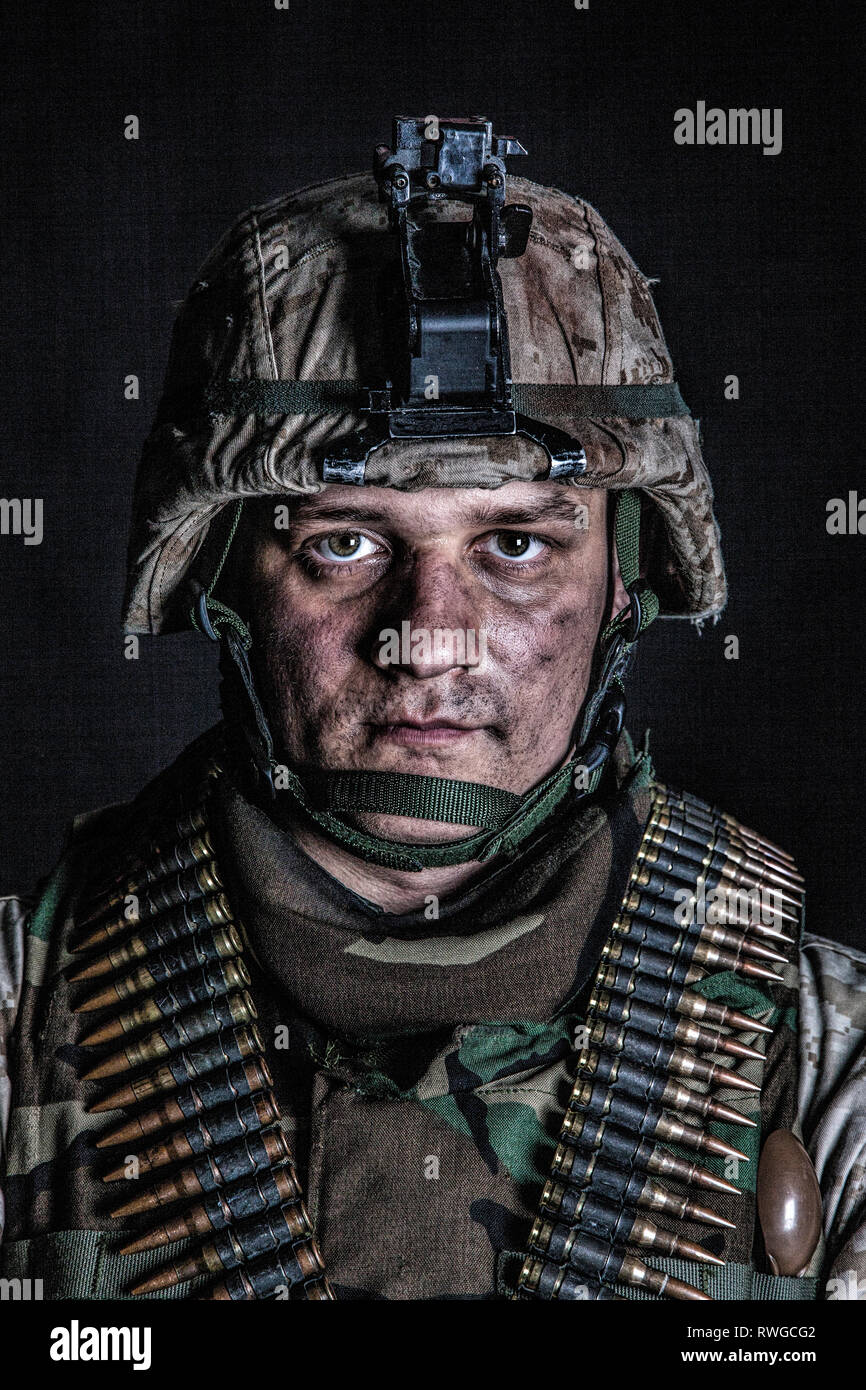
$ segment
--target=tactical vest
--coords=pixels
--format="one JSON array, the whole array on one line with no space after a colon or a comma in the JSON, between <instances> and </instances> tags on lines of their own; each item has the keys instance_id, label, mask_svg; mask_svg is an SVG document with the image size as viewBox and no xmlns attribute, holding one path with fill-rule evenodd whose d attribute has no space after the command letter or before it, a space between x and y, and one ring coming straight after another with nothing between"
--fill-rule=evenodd
<instances>
[{"instance_id":1,"label":"tactical vest","mask_svg":"<svg viewBox=\"0 0 866 1390\"><path fill-rule=\"evenodd\" d=\"M98 816L82 827L30 916L29 986L15 1032L13 1111L8 1142L10 1227L0 1258L4 1278L41 1278L48 1298L178 1297L328 1299L334 1295L308 1213L257 1016L261 982L223 883L210 824L210 797L223 771L218 730L197 744L119 817ZM571 1067L572 1085L534 1220L520 1248L500 1252L498 1294L518 1299L701 1298L814 1298L820 1251L805 1277L774 1277L764 1272L755 1227L755 1171L765 1131L796 1126L797 970L792 962L801 927L799 879L787 855L705 803L654 784L643 837L588 991ZM73 1067L82 1084L74 1100L52 1098L52 1059ZM114 1176L123 1187L120 1202L103 1180ZM27 1165L38 1135L39 1164Z\"/></svg>"}]
</instances>

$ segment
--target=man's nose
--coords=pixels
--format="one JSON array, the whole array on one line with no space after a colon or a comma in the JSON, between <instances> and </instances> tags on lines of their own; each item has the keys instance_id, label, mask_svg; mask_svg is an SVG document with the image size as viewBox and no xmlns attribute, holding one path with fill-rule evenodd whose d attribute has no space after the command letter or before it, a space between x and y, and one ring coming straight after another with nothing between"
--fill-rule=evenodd
<instances>
[{"instance_id":1,"label":"man's nose","mask_svg":"<svg viewBox=\"0 0 866 1390\"><path fill-rule=\"evenodd\" d=\"M455 562L438 553L415 555L388 607L386 620L373 635L373 660L382 670L397 667L420 680L442 675L453 669L475 667L481 664L486 653L486 640L480 612L469 593L466 579Z\"/></svg>"}]
</instances>

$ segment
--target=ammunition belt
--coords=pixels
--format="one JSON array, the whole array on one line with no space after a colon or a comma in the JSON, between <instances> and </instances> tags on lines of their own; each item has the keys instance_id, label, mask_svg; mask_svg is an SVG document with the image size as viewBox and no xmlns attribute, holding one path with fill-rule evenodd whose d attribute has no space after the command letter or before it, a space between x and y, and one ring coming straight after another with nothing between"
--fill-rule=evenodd
<instances>
[{"instance_id":1,"label":"ammunition belt","mask_svg":"<svg viewBox=\"0 0 866 1390\"><path fill-rule=\"evenodd\" d=\"M192 1249L131 1290L135 1295L149 1293L218 1275L202 1296L211 1299L256 1299L277 1296L316 1300L334 1298L303 1199L256 1022L242 926L234 920L217 865L209 829L209 800L221 768L214 757L201 782L153 820L145 807L134 833L145 852L127 861L109 884L95 890L84 905L71 949L89 954L69 978L95 988L75 1008L85 1019L98 1012L98 1022L82 1037L82 1047L108 1049L83 1078L101 1083L103 1091L89 1112L133 1110L131 1118L101 1135L95 1143L100 1150L124 1147L124 1162L112 1165L102 1178L109 1183L133 1176L150 1180L136 1196L113 1209L113 1217L163 1212L160 1223L123 1245L121 1254L137 1253L192 1239ZM145 1146L131 1157L125 1150L138 1142Z\"/></svg>"},{"instance_id":2,"label":"ammunition belt","mask_svg":"<svg viewBox=\"0 0 866 1390\"><path fill-rule=\"evenodd\" d=\"M690 988L713 971L730 971L756 981L782 981L777 971L799 936L802 881L787 853L695 797L658 788L621 907L606 942L592 986L575 1080L517 1286L517 1299L617 1299L633 1287L660 1298L707 1299L710 1295L651 1266L642 1255L672 1256L704 1264L723 1264L713 1253L672 1233L664 1223L688 1220L713 1227L733 1225L694 1200L694 1188L738 1194L738 1189L696 1162L669 1151L667 1142L693 1154L747 1158L705 1129L704 1121L753 1126L753 1121L713 1097L715 1087L755 1092L761 1089L731 1068L736 1058L764 1061L764 1054L735 1035L770 1033L765 1025Z\"/></svg>"},{"instance_id":3,"label":"ammunition belt","mask_svg":"<svg viewBox=\"0 0 866 1390\"><path fill-rule=\"evenodd\" d=\"M115 1218L150 1212L159 1224L126 1242L121 1254L141 1253L187 1239L193 1248L130 1291L141 1295L214 1276L203 1297L234 1300L286 1296L313 1300L334 1298L306 1209L256 1022L244 934L225 893L209 828L210 798L221 769L218 755L210 759L202 780L151 815L144 807L133 838L145 848L90 894L78 919L73 951L88 953L71 977L91 990L77 1005L79 1015L99 1014L81 1046L103 1049L84 1079L104 1087L90 1112L132 1110L130 1118L97 1138L99 1151L142 1142L141 1151L109 1166L104 1181L146 1177L147 1185L112 1211ZM763 1057L733 1034L768 1032L765 1026L688 988L713 969L733 970L756 979L778 979L779 949L794 940L781 929L798 921L800 879L786 854L700 801L659 789L619 914L607 939L595 978L576 1078L515 1297L616 1299L618 1287L631 1284L668 1297L707 1297L641 1261L634 1248L715 1261L701 1246L680 1240L643 1213L730 1226L691 1199L688 1188L737 1189L657 1141L716 1156L739 1152L700 1128L704 1119L751 1123L712 1096L713 1086L758 1089L711 1057ZM740 930L739 910L721 911L712 925L679 919L702 892L770 889L779 893L779 919ZM661 1176L687 1189L680 1195L657 1180ZM701 1092L684 1084L690 1078L710 1089Z\"/></svg>"}]
</instances>

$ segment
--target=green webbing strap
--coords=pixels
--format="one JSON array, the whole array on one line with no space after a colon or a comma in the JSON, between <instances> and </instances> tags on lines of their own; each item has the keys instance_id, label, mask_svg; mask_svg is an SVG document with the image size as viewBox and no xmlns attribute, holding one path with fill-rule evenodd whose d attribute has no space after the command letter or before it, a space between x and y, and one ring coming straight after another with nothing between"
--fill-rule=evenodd
<instances>
[{"instance_id":1,"label":"green webbing strap","mask_svg":"<svg viewBox=\"0 0 866 1390\"><path fill-rule=\"evenodd\" d=\"M514 383L512 390L514 410L525 415L613 418L655 418L688 417L689 412L676 383L645 385L589 385ZM357 412L370 408L368 393L359 383L343 379L299 380L254 380L228 379L210 386L205 397L208 412L215 417L254 414L263 417L279 415L337 413L349 410Z\"/></svg>"},{"instance_id":2,"label":"green webbing strap","mask_svg":"<svg viewBox=\"0 0 866 1390\"><path fill-rule=\"evenodd\" d=\"M660 606L658 597L649 585L640 579L640 545L641 501L638 493L630 489L625 489L617 493L615 521L615 542L623 586L631 595L636 593L640 604L640 621L637 631L631 634L632 641L645 630L658 615ZM601 638L603 647L608 646L613 638L632 625L632 610L625 610L614 618L606 627Z\"/></svg>"},{"instance_id":3,"label":"green webbing strap","mask_svg":"<svg viewBox=\"0 0 866 1390\"><path fill-rule=\"evenodd\" d=\"M522 797L499 788L468 782L437 777L417 777L411 774L377 771L352 771L336 774L326 774L317 781L313 795L316 800L320 791L327 809L337 813L367 810L394 815L410 815L419 819L474 826L489 830L498 830L504 826L520 805Z\"/></svg>"},{"instance_id":4,"label":"green webbing strap","mask_svg":"<svg viewBox=\"0 0 866 1390\"><path fill-rule=\"evenodd\" d=\"M117 1255L118 1236L115 1232L67 1230L7 1243L0 1252L0 1278L32 1281L29 1289L21 1288L20 1294L49 1301L133 1299L129 1287L171 1262L189 1254L194 1243L187 1239L150 1251L124 1256ZM651 1257L650 1265L710 1294L717 1301L772 1301L817 1300L818 1280L812 1277L776 1276L760 1273L747 1264L729 1264L719 1267L676 1259ZM205 1274L188 1283L150 1294L150 1299L181 1300L197 1294L213 1277ZM617 1285L617 1294L630 1301L656 1301L656 1296L633 1286ZM523 1260L523 1252L509 1252L516 1272ZM503 1297L512 1290L515 1275L503 1285Z\"/></svg>"},{"instance_id":5,"label":"green webbing strap","mask_svg":"<svg viewBox=\"0 0 866 1390\"><path fill-rule=\"evenodd\" d=\"M362 409L367 399L366 393L358 383L342 379L300 380L228 379L208 387L205 400L209 413L215 416L256 414L263 417L286 414L319 414Z\"/></svg>"},{"instance_id":6,"label":"green webbing strap","mask_svg":"<svg viewBox=\"0 0 866 1390\"><path fill-rule=\"evenodd\" d=\"M226 626L232 628L239 638L245 650L249 650L252 643L251 635L245 623L234 610L213 597L213 592L223 570L242 515L244 502L241 498L235 503L234 511L226 541L209 583L190 610L190 622L194 628L210 637L219 637Z\"/></svg>"},{"instance_id":7,"label":"green webbing strap","mask_svg":"<svg viewBox=\"0 0 866 1390\"><path fill-rule=\"evenodd\" d=\"M560 415L578 417L582 415L601 418L655 418L688 417L690 412L681 395L677 382L648 385L582 385L514 383L513 388L513 409L531 417L539 413L546 417Z\"/></svg>"},{"instance_id":8,"label":"green webbing strap","mask_svg":"<svg viewBox=\"0 0 866 1390\"><path fill-rule=\"evenodd\" d=\"M615 539L622 581L625 588L629 589L639 580L639 548L641 513L640 500L636 492L627 489L618 493L615 518Z\"/></svg>"},{"instance_id":9,"label":"green webbing strap","mask_svg":"<svg viewBox=\"0 0 866 1390\"><path fill-rule=\"evenodd\" d=\"M316 810L316 802L336 803L343 810L361 810L360 803L343 796L340 784L346 781L364 801L365 808L387 813L378 798L379 778L392 777L402 785L400 799L388 813L421 818L435 818L423 813L439 803L450 816L461 796L458 790L453 808L450 803L452 785L468 789L467 803L474 801L479 809L472 814L489 816L505 805L504 799L513 795L496 788L408 774L385 774L374 772L329 773L323 777L324 793L310 793L295 773L287 767L280 768L279 790L288 790L310 818L343 846L370 861L386 867L415 871L430 867L443 867L477 860L482 862L515 849L555 808L571 790L576 766L572 761L549 776L531 792L513 798L514 809L497 827L458 841L423 845L386 840L347 825L328 810ZM587 793L594 791L603 771L599 769L590 779ZM454 824L474 823L454 814Z\"/></svg>"},{"instance_id":10,"label":"green webbing strap","mask_svg":"<svg viewBox=\"0 0 866 1390\"><path fill-rule=\"evenodd\" d=\"M728 1263L720 1267L669 1257L651 1256L647 1261L651 1266L701 1290L717 1301L774 1301L815 1300L817 1296L817 1281L814 1277L774 1276L757 1271L754 1266L742 1263ZM631 1301L655 1301L656 1296L635 1286L617 1284L616 1293Z\"/></svg>"},{"instance_id":11,"label":"green webbing strap","mask_svg":"<svg viewBox=\"0 0 866 1390\"><path fill-rule=\"evenodd\" d=\"M0 1277L9 1280L31 1280L31 1285L15 1291L21 1296L48 1301L73 1300L135 1300L128 1288L169 1263L188 1255L195 1249L195 1241L188 1238L154 1250L121 1256L116 1249L122 1243L117 1232L86 1230L62 1230L4 1244L0 1250ZM149 1298L178 1301L195 1295L212 1280L213 1275L198 1275L194 1281L150 1294Z\"/></svg>"}]
</instances>

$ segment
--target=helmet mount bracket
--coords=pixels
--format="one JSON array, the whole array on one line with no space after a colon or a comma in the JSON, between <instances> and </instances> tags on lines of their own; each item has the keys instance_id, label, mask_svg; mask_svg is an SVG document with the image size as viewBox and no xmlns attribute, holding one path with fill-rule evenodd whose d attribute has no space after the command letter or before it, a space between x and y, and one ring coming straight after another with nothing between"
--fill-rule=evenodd
<instances>
[{"instance_id":1,"label":"helmet mount bracket","mask_svg":"<svg viewBox=\"0 0 866 1390\"><path fill-rule=\"evenodd\" d=\"M513 404L508 328L497 261L522 256L528 243L533 211L523 203L506 204L506 156L527 153L518 140L494 135L491 121L481 118L454 120L396 117L393 129L393 148L377 148L375 170L381 200L388 204L389 224L399 243L398 269L391 282L386 319L394 323L389 378L384 387L366 391L367 424L350 439L329 449L321 464L325 482L363 485L369 454L392 440L465 438L522 435L541 446L549 460L548 478L576 476L586 470L585 452L570 435L518 413ZM440 214L445 204L468 206L472 217L456 220Z\"/></svg>"}]
</instances>

